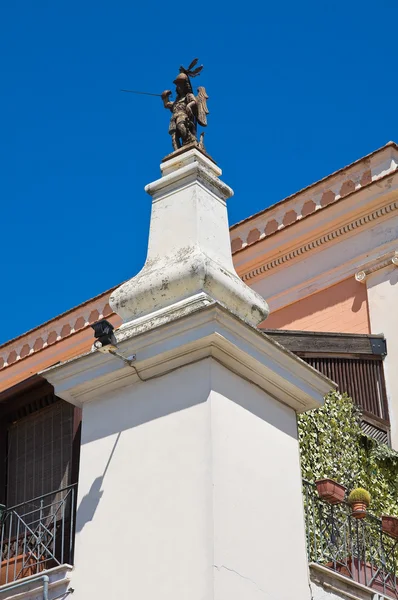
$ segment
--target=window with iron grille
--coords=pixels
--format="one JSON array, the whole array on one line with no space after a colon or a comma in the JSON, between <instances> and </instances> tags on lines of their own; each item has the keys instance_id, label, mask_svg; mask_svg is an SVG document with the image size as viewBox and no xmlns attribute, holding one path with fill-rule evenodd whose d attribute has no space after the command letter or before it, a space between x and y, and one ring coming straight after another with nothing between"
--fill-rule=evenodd
<instances>
[{"instance_id":1,"label":"window with iron grille","mask_svg":"<svg viewBox=\"0 0 398 600\"><path fill-rule=\"evenodd\" d=\"M81 410L56 397L51 386L35 380L36 385L17 395L8 394L0 406L0 484L1 500L6 506L0 525L0 585L32 575L64 563L73 564L74 532L78 467L80 443Z\"/></svg>"},{"instance_id":2,"label":"window with iron grille","mask_svg":"<svg viewBox=\"0 0 398 600\"><path fill-rule=\"evenodd\" d=\"M8 434L7 489L7 506L12 506L45 494L51 493L63 488L71 483L71 474L74 407L68 403L58 400L50 406L35 412L9 425Z\"/></svg>"}]
</instances>

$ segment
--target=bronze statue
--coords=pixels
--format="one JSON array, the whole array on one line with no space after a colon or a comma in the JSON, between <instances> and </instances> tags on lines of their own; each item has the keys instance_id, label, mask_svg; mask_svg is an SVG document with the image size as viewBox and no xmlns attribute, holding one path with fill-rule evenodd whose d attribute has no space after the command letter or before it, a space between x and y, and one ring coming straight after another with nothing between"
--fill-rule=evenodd
<instances>
[{"instance_id":1,"label":"bronze statue","mask_svg":"<svg viewBox=\"0 0 398 600\"><path fill-rule=\"evenodd\" d=\"M199 75L204 66L195 67L199 59L194 59L187 69L181 66L179 74L173 83L176 85L176 100L170 101L171 90L164 91L161 95L163 101L164 107L172 112L169 129L169 133L172 137L173 150L176 150L187 144L195 143L203 149L203 132L200 137L200 142L197 141L197 124L206 127L208 110L206 101L208 98L204 87L198 87L198 93L196 97L193 92L190 78Z\"/></svg>"}]
</instances>

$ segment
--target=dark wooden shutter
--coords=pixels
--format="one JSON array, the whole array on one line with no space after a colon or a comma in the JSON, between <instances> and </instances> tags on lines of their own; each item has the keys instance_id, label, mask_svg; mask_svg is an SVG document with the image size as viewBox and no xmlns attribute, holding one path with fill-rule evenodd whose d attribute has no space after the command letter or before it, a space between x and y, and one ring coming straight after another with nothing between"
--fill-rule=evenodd
<instances>
[{"instance_id":1,"label":"dark wooden shutter","mask_svg":"<svg viewBox=\"0 0 398 600\"><path fill-rule=\"evenodd\" d=\"M353 398L354 402L363 409L364 412L385 422L389 422L388 409L386 395L382 360L378 358L361 358L323 357L309 356L307 355L302 358L312 366L336 382L338 385L340 392L347 392L349 396Z\"/></svg>"}]
</instances>

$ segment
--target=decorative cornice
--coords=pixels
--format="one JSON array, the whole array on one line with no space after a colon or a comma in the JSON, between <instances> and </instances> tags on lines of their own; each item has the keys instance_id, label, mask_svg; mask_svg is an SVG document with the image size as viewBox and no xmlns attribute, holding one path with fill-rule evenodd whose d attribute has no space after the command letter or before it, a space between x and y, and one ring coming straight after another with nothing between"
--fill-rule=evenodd
<instances>
[{"instance_id":1,"label":"decorative cornice","mask_svg":"<svg viewBox=\"0 0 398 600\"><path fill-rule=\"evenodd\" d=\"M100 318L112 316L113 312L108 303L110 291L73 309L33 330L3 345L0 349L0 372L4 369L32 355L42 351L58 342L75 334L85 329Z\"/></svg>"},{"instance_id":2,"label":"decorative cornice","mask_svg":"<svg viewBox=\"0 0 398 600\"><path fill-rule=\"evenodd\" d=\"M233 254L238 253L268 237L300 221L358 191L397 173L398 169L398 160L397 145L391 142L385 146L365 157L313 184L258 213L236 224L231 227L231 247Z\"/></svg>"},{"instance_id":3,"label":"decorative cornice","mask_svg":"<svg viewBox=\"0 0 398 600\"><path fill-rule=\"evenodd\" d=\"M266 272L279 267L292 260L297 258L322 246L330 243L341 237L351 233L355 230L361 228L370 223L394 211L398 210L398 200L395 201L359 218L354 220L323 235L309 242L294 249L289 252L251 270L242 275L243 281L248 281Z\"/></svg>"},{"instance_id":4,"label":"decorative cornice","mask_svg":"<svg viewBox=\"0 0 398 600\"><path fill-rule=\"evenodd\" d=\"M143 332L141 323L136 330L133 324L128 329L128 337L119 342L120 353L126 356L136 354L135 370L110 355L93 351L42 371L40 375L53 385L57 396L79 406L105 395L109 398L110 392L135 383L140 379L147 380L167 374L180 368L207 358L212 358L234 373L256 385L283 403L300 412L319 406L323 397L335 384L256 328L248 325L217 304L208 304L195 311L181 317L179 311L173 315L169 314L170 321L159 326L154 320Z\"/></svg>"},{"instance_id":5,"label":"decorative cornice","mask_svg":"<svg viewBox=\"0 0 398 600\"><path fill-rule=\"evenodd\" d=\"M361 283L365 283L369 275L391 265L398 267L398 251L396 250L382 255L375 260L369 262L361 266L359 270L355 273L355 280Z\"/></svg>"}]
</instances>

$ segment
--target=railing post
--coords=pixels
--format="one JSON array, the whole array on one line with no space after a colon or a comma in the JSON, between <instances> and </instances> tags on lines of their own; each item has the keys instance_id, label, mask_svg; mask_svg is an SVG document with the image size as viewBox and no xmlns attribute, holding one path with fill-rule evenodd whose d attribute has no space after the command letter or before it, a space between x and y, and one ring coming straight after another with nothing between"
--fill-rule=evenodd
<instances>
[{"instance_id":1,"label":"railing post","mask_svg":"<svg viewBox=\"0 0 398 600\"><path fill-rule=\"evenodd\" d=\"M1 531L0 548L0 582L1 580L2 569L3 555L3 550L4 534L6 518L5 506L1 504L2 510L2 512L0 522Z\"/></svg>"},{"instance_id":2,"label":"railing post","mask_svg":"<svg viewBox=\"0 0 398 600\"><path fill-rule=\"evenodd\" d=\"M44 512L43 511L44 502L43 497L40 501L40 505L39 530L39 542L37 560L37 564L36 568L37 570L39 563L40 565L41 551L41 545L45 547L42 543L43 533L42 535L43 525L43 516Z\"/></svg>"},{"instance_id":3,"label":"railing post","mask_svg":"<svg viewBox=\"0 0 398 600\"><path fill-rule=\"evenodd\" d=\"M71 494L71 504L70 519L69 552L69 560L72 561L73 559L72 554L74 545L74 541L73 536L74 532L75 514L74 516L75 502L75 488L72 488L70 492Z\"/></svg>"}]
</instances>

